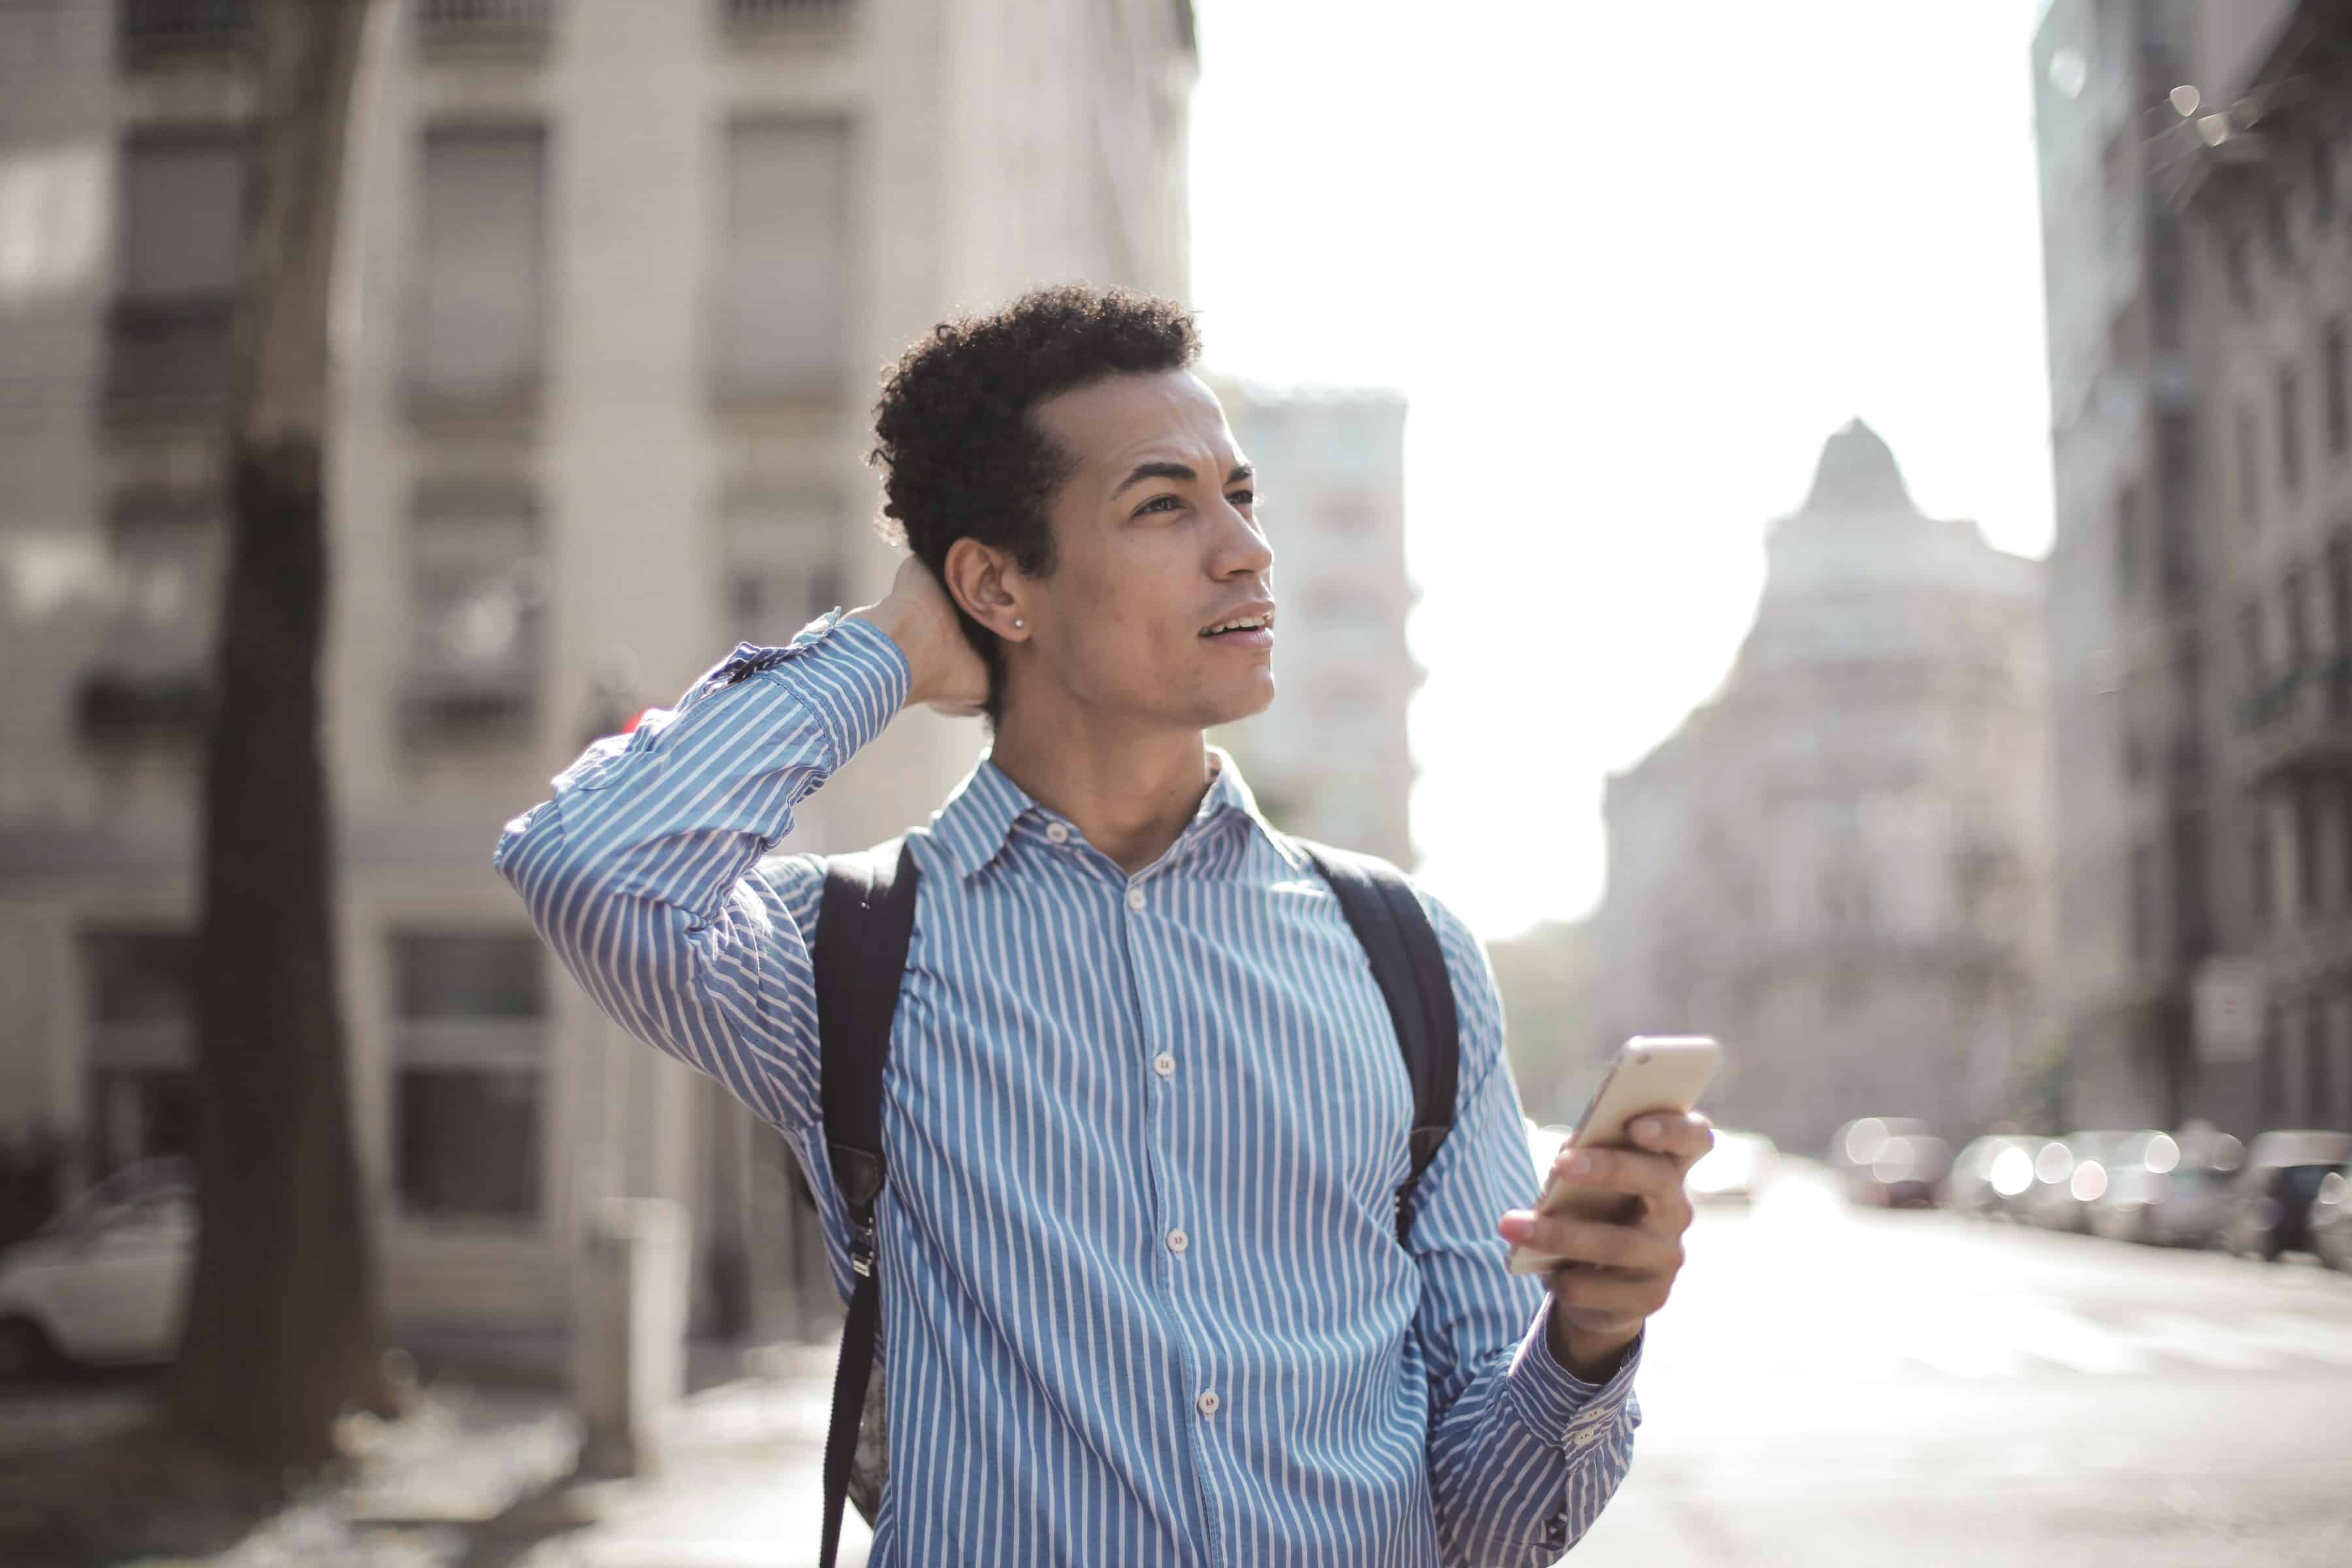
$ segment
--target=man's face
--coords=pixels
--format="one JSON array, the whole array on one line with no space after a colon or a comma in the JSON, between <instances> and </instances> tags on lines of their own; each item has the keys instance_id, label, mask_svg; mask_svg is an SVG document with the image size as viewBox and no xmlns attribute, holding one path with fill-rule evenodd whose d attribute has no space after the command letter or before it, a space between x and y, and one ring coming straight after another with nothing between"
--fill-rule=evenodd
<instances>
[{"instance_id":1,"label":"man's face","mask_svg":"<svg viewBox=\"0 0 2352 1568\"><path fill-rule=\"evenodd\" d=\"M1197 731L1261 711L1274 698L1272 552L1255 519L1254 481L1213 394L1189 372L1118 375L1047 400L1033 414L1044 434L1075 462L1049 511L1056 560L1050 576L1029 580L1035 676L1009 695L1015 703L1066 705L1078 716L1142 728ZM1238 619L1255 620L1257 628L1214 633L1213 628Z\"/></svg>"}]
</instances>

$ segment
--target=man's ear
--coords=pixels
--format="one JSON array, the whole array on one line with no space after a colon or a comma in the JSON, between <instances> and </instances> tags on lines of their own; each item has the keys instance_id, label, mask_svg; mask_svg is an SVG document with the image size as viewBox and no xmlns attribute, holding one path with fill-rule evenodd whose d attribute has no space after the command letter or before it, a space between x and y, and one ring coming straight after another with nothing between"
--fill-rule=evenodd
<instances>
[{"instance_id":1,"label":"man's ear","mask_svg":"<svg viewBox=\"0 0 2352 1568\"><path fill-rule=\"evenodd\" d=\"M1006 642L1026 641L1034 626L1027 607L1027 582L1007 553L967 535L953 542L945 560L944 586L964 613Z\"/></svg>"}]
</instances>

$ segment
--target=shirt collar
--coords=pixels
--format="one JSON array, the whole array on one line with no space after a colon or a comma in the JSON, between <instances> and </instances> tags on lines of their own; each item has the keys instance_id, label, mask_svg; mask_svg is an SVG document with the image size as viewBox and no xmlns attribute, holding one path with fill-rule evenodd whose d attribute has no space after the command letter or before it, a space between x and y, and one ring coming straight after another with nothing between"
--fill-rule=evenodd
<instances>
[{"instance_id":1,"label":"shirt collar","mask_svg":"<svg viewBox=\"0 0 2352 1568\"><path fill-rule=\"evenodd\" d=\"M1021 820L1033 816L1042 822L1066 821L1031 798L985 754L931 820L931 835L961 878L967 880L987 868L1003 851ZM1304 865L1300 854L1263 818L1239 767L1223 748L1208 748L1214 776L1191 824L1178 840L1179 846L1198 838L1228 817L1238 817L1255 830L1295 868Z\"/></svg>"}]
</instances>

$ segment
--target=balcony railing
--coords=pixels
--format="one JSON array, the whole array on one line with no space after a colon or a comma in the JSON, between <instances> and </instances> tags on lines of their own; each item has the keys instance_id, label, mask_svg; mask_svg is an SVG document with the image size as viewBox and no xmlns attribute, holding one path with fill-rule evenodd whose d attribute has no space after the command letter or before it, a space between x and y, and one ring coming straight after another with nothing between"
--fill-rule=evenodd
<instances>
[{"instance_id":1,"label":"balcony railing","mask_svg":"<svg viewBox=\"0 0 2352 1568\"><path fill-rule=\"evenodd\" d=\"M717 0L721 20L730 26L759 26L832 21L845 16L851 7L849 0Z\"/></svg>"},{"instance_id":2,"label":"balcony railing","mask_svg":"<svg viewBox=\"0 0 2352 1568\"><path fill-rule=\"evenodd\" d=\"M528 671L506 670L457 673L418 669L410 674L401 701L401 728L410 741L487 739L510 739L527 731L536 717L538 680Z\"/></svg>"},{"instance_id":3,"label":"balcony railing","mask_svg":"<svg viewBox=\"0 0 2352 1568\"><path fill-rule=\"evenodd\" d=\"M543 43L552 27L554 0L415 0L416 26L420 39L429 47L446 45Z\"/></svg>"},{"instance_id":4,"label":"balcony railing","mask_svg":"<svg viewBox=\"0 0 2352 1568\"><path fill-rule=\"evenodd\" d=\"M205 675L195 670L169 674L131 674L109 669L94 671L84 677L76 693L76 729L85 742L100 743L155 740L192 740L201 733L209 710L209 686Z\"/></svg>"},{"instance_id":5,"label":"balcony railing","mask_svg":"<svg viewBox=\"0 0 2352 1568\"><path fill-rule=\"evenodd\" d=\"M110 314L105 395L108 408L121 413L199 411L217 406L226 395L230 369L233 300L225 295L160 300L119 300Z\"/></svg>"},{"instance_id":6,"label":"balcony railing","mask_svg":"<svg viewBox=\"0 0 2352 1568\"><path fill-rule=\"evenodd\" d=\"M121 58L126 65L140 65L163 58L233 52L246 47L252 39L252 0L118 0L118 40Z\"/></svg>"},{"instance_id":7,"label":"balcony railing","mask_svg":"<svg viewBox=\"0 0 2352 1568\"><path fill-rule=\"evenodd\" d=\"M2291 669L2242 700L2239 706L2241 770L2256 784L2277 775L2302 772L2352 770L2352 652Z\"/></svg>"}]
</instances>

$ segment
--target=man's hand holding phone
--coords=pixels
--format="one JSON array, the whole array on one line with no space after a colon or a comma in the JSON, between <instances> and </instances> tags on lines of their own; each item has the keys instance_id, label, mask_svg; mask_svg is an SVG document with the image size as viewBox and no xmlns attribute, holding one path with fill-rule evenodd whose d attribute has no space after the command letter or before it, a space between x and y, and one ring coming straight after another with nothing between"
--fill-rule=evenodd
<instances>
[{"instance_id":1,"label":"man's hand holding phone","mask_svg":"<svg viewBox=\"0 0 2352 1568\"><path fill-rule=\"evenodd\" d=\"M1632 1124L1632 1148L1562 1148L1549 1179L1568 1191L1614 1199L1624 1217L1605 1219L1516 1210L1504 1215L1499 1227L1505 1239L1565 1263L1546 1276L1553 1300L1548 1339L1559 1364L1586 1381L1604 1382L1648 1318L1664 1305L1684 1260L1683 1238L1694 1214L1683 1185L1685 1173L1714 1143L1708 1120L1695 1111L1645 1115Z\"/></svg>"},{"instance_id":2,"label":"man's hand holding phone","mask_svg":"<svg viewBox=\"0 0 2352 1568\"><path fill-rule=\"evenodd\" d=\"M1505 1214L1498 1228L1514 1246L1509 1264L1516 1273L1544 1272L1553 1300L1548 1331L1550 1349L1560 1365L1588 1381L1604 1381L1648 1318L1664 1305L1683 1261L1683 1239L1694 1215L1684 1186L1688 1169L1714 1144L1710 1123L1692 1110L1719 1060L1720 1049L1712 1038L1635 1038L1626 1044L1549 1174L1537 1208Z\"/></svg>"}]
</instances>

